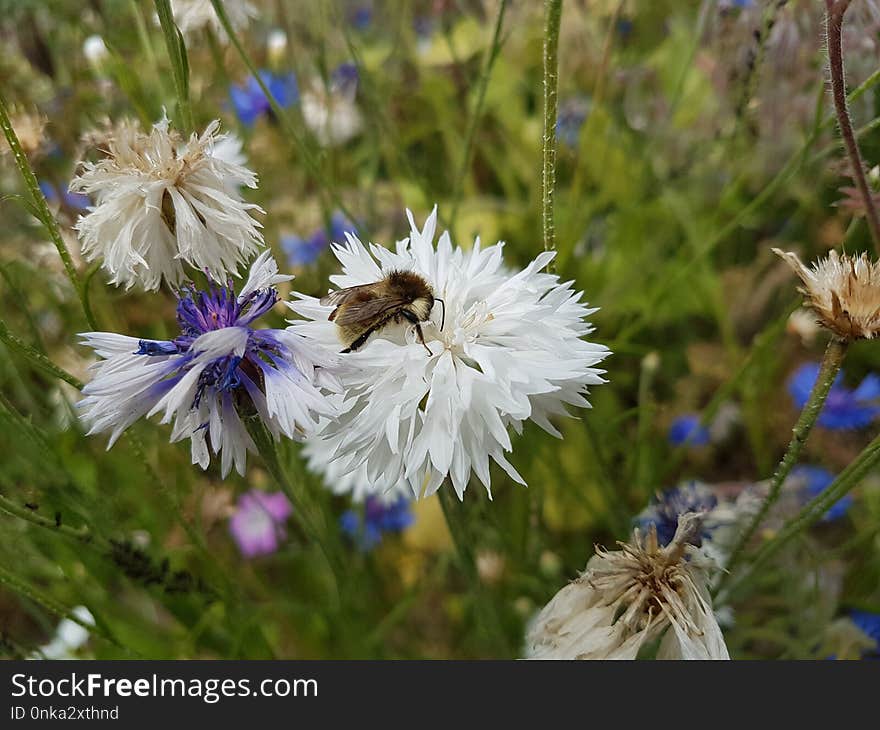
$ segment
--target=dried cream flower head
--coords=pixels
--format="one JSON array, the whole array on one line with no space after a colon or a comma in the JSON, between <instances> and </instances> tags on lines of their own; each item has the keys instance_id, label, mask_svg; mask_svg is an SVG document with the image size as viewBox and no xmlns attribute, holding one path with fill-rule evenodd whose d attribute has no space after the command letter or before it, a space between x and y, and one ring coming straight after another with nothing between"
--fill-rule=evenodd
<instances>
[{"instance_id":1,"label":"dried cream flower head","mask_svg":"<svg viewBox=\"0 0 880 730\"><path fill-rule=\"evenodd\" d=\"M636 528L632 543L619 543L621 550L610 552L598 548L583 574L557 593L531 624L527 637L527 657L535 659L635 659L642 645L664 635L657 654L657 659L729 659L727 648L712 609L708 588L708 568L714 565L693 543L702 531L703 515L688 512L680 517L674 538L666 547L660 547L655 527L651 525L646 537Z\"/></svg>"},{"instance_id":2,"label":"dried cream flower head","mask_svg":"<svg viewBox=\"0 0 880 730\"><path fill-rule=\"evenodd\" d=\"M242 199L240 187L257 187L256 175L243 165L237 141L219 133L219 121L211 122L201 136L194 134L186 142L169 127L168 119L161 119L147 135L132 124L122 124L101 131L94 137L105 144L103 160L83 163L79 174L70 184L71 191L90 195L95 203L76 225L86 260L103 259L103 266L112 276L111 282L129 287L138 281L148 290L158 288L163 279L175 287L184 282L184 261L222 283L257 252L263 241L259 223L250 215L263 209Z\"/></svg>"},{"instance_id":3,"label":"dried cream flower head","mask_svg":"<svg viewBox=\"0 0 880 730\"><path fill-rule=\"evenodd\" d=\"M808 299L806 303L815 313L820 323L841 339L848 341L863 338L871 339L880 333L880 264L871 261L865 252L856 257L831 251L826 259L821 259L808 269L794 253L774 248L773 252L784 259L801 279L805 285L798 290Z\"/></svg>"},{"instance_id":4,"label":"dried cream flower head","mask_svg":"<svg viewBox=\"0 0 880 730\"><path fill-rule=\"evenodd\" d=\"M210 0L172 0L171 4L174 21L182 33L187 34L199 32L206 28L210 28L223 43L227 42L228 36ZM225 0L223 5L231 26L235 32L246 27L252 18L258 15L257 9L247 0Z\"/></svg>"},{"instance_id":5,"label":"dried cream flower head","mask_svg":"<svg viewBox=\"0 0 880 730\"><path fill-rule=\"evenodd\" d=\"M30 158L38 157L45 151L46 141L45 129L47 124L47 119L37 112L26 112L13 110L10 121L25 155ZM12 151L4 144L0 149L5 153Z\"/></svg>"}]
</instances>

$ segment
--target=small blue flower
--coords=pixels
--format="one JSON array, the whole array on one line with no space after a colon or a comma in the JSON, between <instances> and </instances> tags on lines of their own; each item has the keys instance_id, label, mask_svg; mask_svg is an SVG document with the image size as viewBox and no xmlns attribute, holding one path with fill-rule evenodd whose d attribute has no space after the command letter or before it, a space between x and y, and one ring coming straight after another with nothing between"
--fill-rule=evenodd
<instances>
[{"instance_id":1,"label":"small blue flower","mask_svg":"<svg viewBox=\"0 0 880 730\"><path fill-rule=\"evenodd\" d=\"M695 414L687 414L678 417L672 421L668 433L668 440L674 446L679 446L686 445L694 447L709 445L711 438L708 428L700 424L700 417Z\"/></svg>"},{"instance_id":2,"label":"small blue flower","mask_svg":"<svg viewBox=\"0 0 880 730\"><path fill-rule=\"evenodd\" d=\"M648 506L634 518L634 525L646 532L653 523L656 527L658 539L661 545L667 545L673 538L678 525L678 520L681 515L690 512L708 512L714 509L718 503L717 498L709 487L697 481L690 481L664 491L654 496ZM709 538L712 528L704 528L701 538Z\"/></svg>"},{"instance_id":3,"label":"small blue flower","mask_svg":"<svg viewBox=\"0 0 880 730\"><path fill-rule=\"evenodd\" d=\"M832 430L840 430L864 428L872 423L880 414L880 376L872 373L866 376L856 389L852 390L843 385L843 370L836 377L824 406L818 418L818 424ZM806 363L797 369L789 381L788 388L795 405L799 410L804 407L818 375L820 367L818 363Z\"/></svg>"},{"instance_id":4,"label":"small blue flower","mask_svg":"<svg viewBox=\"0 0 880 730\"><path fill-rule=\"evenodd\" d=\"M252 126L259 117L271 114L271 105L255 77L251 74L242 85L231 85L229 91L231 101L237 117L245 126ZM280 75L267 70L259 70L259 76L281 108L286 108L297 103L299 98L297 82L295 74L291 73Z\"/></svg>"},{"instance_id":5,"label":"small blue flower","mask_svg":"<svg viewBox=\"0 0 880 730\"><path fill-rule=\"evenodd\" d=\"M91 204L91 200L88 196L77 193L72 193L65 189L59 195L59 189L53 184L49 182L41 180L38 184L40 189L47 200L51 204L56 204L61 201L70 208L76 210L87 210Z\"/></svg>"},{"instance_id":6,"label":"small blue flower","mask_svg":"<svg viewBox=\"0 0 880 730\"><path fill-rule=\"evenodd\" d=\"M807 465L798 465L791 471L790 479L800 482L804 501L809 501L820 495L835 480L835 475L822 467ZM822 518L822 521L833 521L844 516L854 501L852 495L845 495L828 510Z\"/></svg>"},{"instance_id":7,"label":"small blue flower","mask_svg":"<svg viewBox=\"0 0 880 730\"><path fill-rule=\"evenodd\" d=\"M350 12L349 17L351 25L356 29L362 31L368 28L372 24L373 10L372 3L362 3L357 6Z\"/></svg>"},{"instance_id":8,"label":"small blue flower","mask_svg":"<svg viewBox=\"0 0 880 730\"><path fill-rule=\"evenodd\" d=\"M359 74L357 66L353 63L348 62L339 65L331 75L331 87L335 92L345 94L353 97L356 92L359 79Z\"/></svg>"},{"instance_id":9,"label":"small blue flower","mask_svg":"<svg viewBox=\"0 0 880 730\"><path fill-rule=\"evenodd\" d=\"M880 657L880 613L877 613L854 609L849 611L849 618L860 630L875 642L875 648L873 652L864 653L862 657Z\"/></svg>"},{"instance_id":10,"label":"small blue flower","mask_svg":"<svg viewBox=\"0 0 880 730\"><path fill-rule=\"evenodd\" d=\"M560 141L571 149L577 148L581 129L588 116L590 108L590 101L584 97L576 97L562 102L559 108L556 127L557 136Z\"/></svg>"},{"instance_id":11,"label":"small blue flower","mask_svg":"<svg viewBox=\"0 0 880 730\"><path fill-rule=\"evenodd\" d=\"M345 240L345 232L354 230L353 226L349 223L346 217L337 211L332 215L329 229L317 229L306 239L296 235L286 235L281 237L280 244L290 267L299 267L308 265L314 262L325 249L329 247L331 242L340 242Z\"/></svg>"},{"instance_id":12,"label":"small blue flower","mask_svg":"<svg viewBox=\"0 0 880 730\"><path fill-rule=\"evenodd\" d=\"M400 533L416 520L410 509L411 501L403 495L391 504L384 504L380 499L371 496L367 498L362 511L348 510L341 515L339 524L343 533L351 539L362 552L370 551L380 543L384 533Z\"/></svg>"}]
</instances>

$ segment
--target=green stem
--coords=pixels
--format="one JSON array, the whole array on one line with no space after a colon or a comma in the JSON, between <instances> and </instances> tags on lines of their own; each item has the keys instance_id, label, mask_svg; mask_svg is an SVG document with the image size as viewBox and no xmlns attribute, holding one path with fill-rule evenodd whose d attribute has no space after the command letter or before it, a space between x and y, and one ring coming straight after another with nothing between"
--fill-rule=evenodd
<instances>
[{"instance_id":1,"label":"green stem","mask_svg":"<svg viewBox=\"0 0 880 730\"><path fill-rule=\"evenodd\" d=\"M26 358L38 368L78 389L82 389L84 383L71 374L56 365L43 354L17 337L9 331L2 319L0 319L0 341Z\"/></svg>"},{"instance_id":2,"label":"green stem","mask_svg":"<svg viewBox=\"0 0 880 730\"><path fill-rule=\"evenodd\" d=\"M169 0L154 0L157 13L164 36L166 46L171 63L173 79L177 97L181 128L188 134L195 131L193 116L189 96L189 70L186 47L182 34L175 24Z\"/></svg>"},{"instance_id":3,"label":"green stem","mask_svg":"<svg viewBox=\"0 0 880 730\"><path fill-rule=\"evenodd\" d=\"M16 593L33 602L62 619L68 619L86 629L89 633L98 635L117 647L123 650L127 649L103 627L98 624L94 625L85 622L74 615L72 611L52 597L43 593L8 571L4 566L0 565L0 583L7 586Z\"/></svg>"},{"instance_id":4,"label":"green stem","mask_svg":"<svg viewBox=\"0 0 880 730\"><path fill-rule=\"evenodd\" d=\"M500 648L507 652L507 643L496 607L480 578L477 570L475 557L471 545L466 522L463 512L463 505L456 499L453 487L447 480L437 492L446 523L454 544L459 565L470 587L480 622L484 625L485 633Z\"/></svg>"},{"instance_id":5,"label":"green stem","mask_svg":"<svg viewBox=\"0 0 880 730\"><path fill-rule=\"evenodd\" d=\"M304 488L298 488L289 478L280 461L274 438L258 416L252 415L244 418L248 432L251 436L268 470L288 499L294 507L294 519L298 521L306 535L321 551L330 567L336 583L337 594L341 588L344 580L344 561L337 548L338 542L330 539L327 524L321 511Z\"/></svg>"},{"instance_id":6,"label":"green stem","mask_svg":"<svg viewBox=\"0 0 880 730\"><path fill-rule=\"evenodd\" d=\"M793 429L793 435L788 447L771 480L768 493L759 510L742 533L734 547L727 565L727 572L718 587L722 587L727 576L731 574L738 563L747 544L779 496L782 486L798 459L809 435L821 412L835 378L840 369L848 347L847 343L836 338L832 338L827 347L821 364L819 373L806 403Z\"/></svg>"},{"instance_id":7,"label":"green stem","mask_svg":"<svg viewBox=\"0 0 880 730\"><path fill-rule=\"evenodd\" d=\"M21 519L43 528L48 529L87 545L93 543L95 539L88 526L74 528L64 524L58 524L56 520L45 517L32 510L19 505L0 493L0 511Z\"/></svg>"},{"instance_id":8,"label":"green stem","mask_svg":"<svg viewBox=\"0 0 880 730\"><path fill-rule=\"evenodd\" d=\"M556 131L558 111L558 46L562 5L562 0L545 0L545 16L543 58L543 107L544 111L542 145L542 227L544 251L556 251L554 211L554 200L556 177L557 149ZM548 268L552 271L554 267L552 263Z\"/></svg>"},{"instance_id":9,"label":"green stem","mask_svg":"<svg viewBox=\"0 0 880 730\"><path fill-rule=\"evenodd\" d=\"M93 330L98 328L86 298L72 259L61 234L58 224L51 212L46 199L40 188L35 174L22 148L9 118L7 104L1 92L0 95L0 123L30 198L34 213L46 229L62 261L66 274L79 298L88 324Z\"/></svg>"},{"instance_id":10,"label":"green stem","mask_svg":"<svg viewBox=\"0 0 880 730\"><path fill-rule=\"evenodd\" d=\"M750 563L750 571L731 587L731 591L743 588L761 567L795 537L823 518L828 510L863 480L866 475L880 463L880 434L872 440L852 463L848 465L828 487L801 509L797 516L788 521L774 537L763 545Z\"/></svg>"},{"instance_id":11,"label":"green stem","mask_svg":"<svg viewBox=\"0 0 880 730\"><path fill-rule=\"evenodd\" d=\"M453 198L449 220L450 229L454 225L463 193L464 180L471 161L475 136L482 115L485 98L492 70L501 46L501 33L503 21L507 6L507 0L501 0L499 6L490 47L487 51L478 85L475 105L466 131L463 155L453 187Z\"/></svg>"}]
</instances>

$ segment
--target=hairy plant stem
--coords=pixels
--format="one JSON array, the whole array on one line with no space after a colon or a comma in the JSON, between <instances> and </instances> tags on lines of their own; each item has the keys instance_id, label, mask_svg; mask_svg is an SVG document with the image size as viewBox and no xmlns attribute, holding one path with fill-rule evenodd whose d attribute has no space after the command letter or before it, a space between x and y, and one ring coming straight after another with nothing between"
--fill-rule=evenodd
<instances>
[{"instance_id":1,"label":"hairy plant stem","mask_svg":"<svg viewBox=\"0 0 880 730\"><path fill-rule=\"evenodd\" d=\"M842 28L845 13L850 4L850 0L826 0L826 9L827 42L832 93L840 131L849 160L853 178L863 200L866 219L876 251L880 255L880 219L871 189L866 178L865 169L858 143L854 134L846 97L845 69L843 57Z\"/></svg>"},{"instance_id":2,"label":"hairy plant stem","mask_svg":"<svg viewBox=\"0 0 880 730\"><path fill-rule=\"evenodd\" d=\"M0 342L22 355L38 368L78 389L82 389L84 383L68 372L56 365L45 355L26 343L10 332L4 321L0 318Z\"/></svg>"},{"instance_id":3,"label":"hairy plant stem","mask_svg":"<svg viewBox=\"0 0 880 730\"><path fill-rule=\"evenodd\" d=\"M809 435L824 405L835 378L840 369L848 347L847 342L832 337L826 349L819 372L808 399L793 429L793 435L788 447L771 480L768 492L760 508L740 536L732 551L727 566L727 573L719 584L719 588L723 586L727 578L738 564L749 541L779 496L782 486L798 459Z\"/></svg>"},{"instance_id":4,"label":"hairy plant stem","mask_svg":"<svg viewBox=\"0 0 880 730\"><path fill-rule=\"evenodd\" d=\"M473 110L466 132L462 159L455 180L453 188L453 197L449 220L449 227L454 226L463 193L464 180L471 160L476 132L481 118L490 76L501 45L501 33L503 21L507 6L507 0L501 0L498 10L491 44L487 51L478 85L477 94Z\"/></svg>"},{"instance_id":5,"label":"hairy plant stem","mask_svg":"<svg viewBox=\"0 0 880 730\"><path fill-rule=\"evenodd\" d=\"M64 536L87 545L95 543L95 537L88 526L84 525L77 529L59 522L55 519L45 517L26 507L21 506L4 495L0 493L0 511L21 519L40 527L56 532Z\"/></svg>"},{"instance_id":6,"label":"hairy plant stem","mask_svg":"<svg viewBox=\"0 0 880 730\"><path fill-rule=\"evenodd\" d=\"M120 649L136 654L134 651L124 646L101 624L92 625L80 619L68 608L54 598L33 587L11 572L4 566L0 564L0 585L5 585L14 592L33 602L62 619L68 619L86 629L89 633L98 635Z\"/></svg>"},{"instance_id":7,"label":"hairy plant stem","mask_svg":"<svg viewBox=\"0 0 880 730\"><path fill-rule=\"evenodd\" d=\"M0 92L0 124L13 154L14 160L28 192L31 211L46 229L61 259L65 272L81 303L86 320L92 329L98 328L82 283L79 278L72 259L61 234L58 224L51 212L46 199L40 188L35 174L22 148L16 133L12 126L5 99Z\"/></svg>"},{"instance_id":8,"label":"hairy plant stem","mask_svg":"<svg viewBox=\"0 0 880 730\"><path fill-rule=\"evenodd\" d=\"M542 230L544 251L556 251L554 209L554 203L556 176L557 150L556 130L558 113L558 47L562 5L562 0L545 0L545 16L543 54L543 123L542 150ZM553 271L555 267L552 261L548 270Z\"/></svg>"},{"instance_id":9,"label":"hairy plant stem","mask_svg":"<svg viewBox=\"0 0 880 730\"><path fill-rule=\"evenodd\" d=\"M750 562L750 570L729 588L731 593L746 586L757 573L760 568L782 548L798 535L820 520L831 507L862 481L864 477L880 463L880 435L877 435L865 448L838 476L828 487L801 509L797 515L786 523L774 537L765 543Z\"/></svg>"}]
</instances>

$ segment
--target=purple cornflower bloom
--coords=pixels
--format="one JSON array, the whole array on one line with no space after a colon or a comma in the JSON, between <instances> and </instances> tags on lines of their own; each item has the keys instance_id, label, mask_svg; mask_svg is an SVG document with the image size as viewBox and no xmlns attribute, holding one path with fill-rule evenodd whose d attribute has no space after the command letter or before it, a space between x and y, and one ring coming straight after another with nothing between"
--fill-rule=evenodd
<instances>
[{"instance_id":1,"label":"purple cornflower bloom","mask_svg":"<svg viewBox=\"0 0 880 730\"><path fill-rule=\"evenodd\" d=\"M686 445L695 447L708 445L711 440L711 435L709 429L700 423L700 416L696 414L685 414L674 419L670 426L668 433L668 441L674 446L679 446Z\"/></svg>"},{"instance_id":2,"label":"purple cornflower bloom","mask_svg":"<svg viewBox=\"0 0 880 730\"><path fill-rule=\"evenodd\" d=\"M229 91L231 101L237 117L245 126L252 126L260 116L271 115L272 111L270 103L255 77L251 74L242 85L231 85ZM259 76L281 108L286 108L297 103L299 97L296 76L292 73L281 75L264 69L259 71Z\"/></svg>"},{"instance_id":3,"label":"purple cornflower bloom","mask_svg":"<svg viewBox=\"0 0 880 730\"><path fill-rule=\"evenodd\" d=\"M241 553L248 558L275 553L286 536L284 524L292 513L292 505L282 492L268 493L257 489L253 489L239 497L234 515L230 518L229 529Z\"/></svg>"},{"instance_id":4,"label":"purple cornflower bloom","mask_svg":"<svg viewBox=\"0 0 880 730\"><path fill-rule=\"evenodd\" d=\"M634 518L634 524L644 531L648 530L651 524L655 525L659 543L665 546L672 540L677 528L679 517L687 512L711 512L718 504L717 498L710 488L698 481L690 481L656 494L646 508ZM701 538L709 538L712 528L704 526Z\"/></svg>"},{"instance_id":5,"label":"purple cornflower bloom","mask_svg":"<svg viewBox=\"0 0 880 730\"><path fill-rule=\"evenodd\" d=\"M843 385L843 371L840 371L835 379L823 408L816 423L826 428L834 430L856 429L868 426L880 415L880 376L872 373L866 376L855 390L850 389ZM788 385L789 391L796 407L801 410L805 405L819 372L820 367L818 363L806 363L797 369L790 379Z\"/></svg>"},{"instance_id":6,"label":"purple cornflower bloom","mask_svg":"<svg viewBox=\"0 0 880 730\"><path fill-rule=\"evenodd\" d=\"M221 456L221 473L225 477L233 465L244 476L247 451L257 450L237 410L243 406L249 414L256 413L274 437L301 438L302 432L316 427L317 417L334 412L320 390L321 386L338 387L330 373L336 357L289 329L254 329L253 324L279 301L275 284L294 278L278 274L277 266L267 250L254 261L247 281L236 297L231 280L224 286L212 281L206 291L187 286L178 293L177 318L181 333L175 339L163 341L146 340L105 332L83 333L83 342L104 359L94 365L95 376L83 389L82 418L90 425L89 434L110 431L110 447L136 419L162 412L162 423L175 421L170 440L191 439L192 463L208 468L211 451Z\"/></svg>"},{"instance_id":7,"label":"purple cornflower bloom","mask_svg":"<svg viewBox=\"0 0 880 730\"><path fill-rule=\"evenodd\" d=\"M808 465L798 465L792 471L789 477L800 490L804 502L810 501L818 496L834 482L836 476L822 467ZM822 521L833 521L844 516L854 501L852 495L845 495L833 505L829 509L822 517Z\"/></svg>"},{"instance_id":8,"label":"purple cornflower bloom","mask_svg":"<svg viewBox=\"0 0 880 730\"><path fill-rule=\"evenodd\" d=\"M402 495L394 503L387 504L377 497L371 496L366 499L361 512L351 509L342 514L340 518L340 529L363 551L373 550L381 541L385 532L401 532L413 523L415 518L410 509L411 500Z\"/></svg>"}]
</instances>

